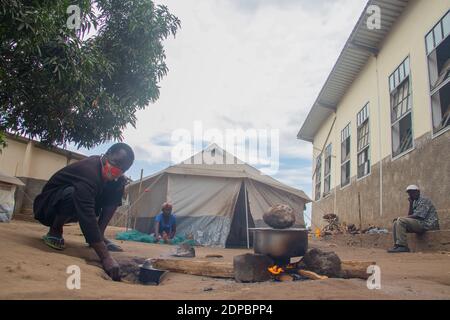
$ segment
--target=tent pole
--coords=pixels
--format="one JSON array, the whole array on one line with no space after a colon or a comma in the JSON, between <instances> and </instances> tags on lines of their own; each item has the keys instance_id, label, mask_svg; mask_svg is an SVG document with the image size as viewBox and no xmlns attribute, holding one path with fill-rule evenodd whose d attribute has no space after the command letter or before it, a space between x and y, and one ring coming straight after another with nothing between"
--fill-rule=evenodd
<instances>
[{"instance_id":1,"label":"tent pole","mask_svg":"<svg viewBox=\"0 0 450 320\"><path fill-rule=\"evenodd\" d=\"M124 221L126 226L126 230L128 233L129 225L129 221L130 211L131 207L128 207L128 210L127 210L125 215L124 216L125 221ZM126 203L128 203L129 206L129 194L127 194Z\"/></svg>"},{"instance_id":2,"label":"tent pole","mask_svg":"<svg viewBox=\"0 0 450 320\"><path fill-rule=\"evenodd\" d=\"M244 181L244 189L245 205L246 223L246 227L247 245L247 249L250 249L249 230L249 220L248 213L247 196L247 191L246 186Z\"/></svg>"},{"instance_id":3,"label":"tent pole","mask_svg":"<svg viewBox=\"0 0 450 320\"><path fill-rule=\"evenodd\" d=\"M141 195L142 182L143 178L143 170L141 167L140 177L140 181L138 193L138 200ZM137 229L136 228L137 212L137 210L134 215L134 216L133 230ZM130 222L131 224L131 221Z\"/></svg>"}]
</instances>

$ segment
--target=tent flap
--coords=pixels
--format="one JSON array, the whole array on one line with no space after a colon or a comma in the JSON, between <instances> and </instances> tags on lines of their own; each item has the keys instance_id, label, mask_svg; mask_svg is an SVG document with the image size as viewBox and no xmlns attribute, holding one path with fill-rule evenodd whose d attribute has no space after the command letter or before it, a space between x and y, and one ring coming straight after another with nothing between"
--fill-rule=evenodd
<instances>
[{"instance_id":1,"label":"tent flap","mask_svg":"<svg viewBox=\"0 0 450 320\"><path fill-rule=\"evenodd\" d=\"M168 201L171 201L174 207L174 213L178 216L188 217L205 216L219 216L231 219L234 207L239 191L241 179L219 179L214 177L170 175L168 183Z\"/></svg>"},{"instance_id":2,"label":"tent flap","mask_svg":"<svg viewBox=\"0 0 450 320\"><path fill-rule=\"evenodd\" d=\"M200 217L189 217L177 218L177 233L187 237L192 236L196 243L205 246L210 246L225 247L227 238L230 231L231 221L230 217L220 216L202 216Z\"/></svg>"},{"instance_id":3,"label":"tent flap","mask_svg":"<svg viewBox=\"0 0 450 320\"><path fill-rule=\"evenodd\" d=\"M248 194L250 210L252 216L255 223L256 227L261 227L266 226L263 221L263 214L268 211L271 206L278 204L285 204L290 206L294 210L296 217L296 226L305 226L303 215L305 200L299 197L268 186L259 182L254 181L250 179L246 179L245 182Z\"/></svg>"}]
</instances>

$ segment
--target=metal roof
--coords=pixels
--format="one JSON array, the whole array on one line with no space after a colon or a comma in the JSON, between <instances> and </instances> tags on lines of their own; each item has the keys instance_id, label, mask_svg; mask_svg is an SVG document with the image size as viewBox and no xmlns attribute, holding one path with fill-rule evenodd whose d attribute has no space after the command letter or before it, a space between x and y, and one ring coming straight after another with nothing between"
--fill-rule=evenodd
<instances>
[{"instance_id":1,"label":"metal roof","mask_svg":"<svg viewBox=\"0 0 450 320\"><path fill-rule=\"evenodd\" d=\"M63 155L71 159L80 160L87 158L89 156L87 156L83 154L65 149L60 147L54 146L49 146L44 144L39 141L21 136L13 133L5 132L6 137L13 140L27 144L27 143L31 141L34 142L34 146L41 149L51 152Z\"/></svg>"},{"instance_id":2,"label":"metal roof","mask_svg":"<svg viewBox=\"0 0 450 320\"><path fill-rule=\"evenodd\" d=\"M402 13L410 0L369 0L335 64L325 83L311 109L296 138L307 141L312 142L315 135L323 123L331 114L335 112L339 103L344 95L365 65L371 55L377 55L382 42L391 29L397 19ZM373 5L380 7L381 11L381 28L372 30L367 27L368 8Z\"/></svg>"}]
</instances>

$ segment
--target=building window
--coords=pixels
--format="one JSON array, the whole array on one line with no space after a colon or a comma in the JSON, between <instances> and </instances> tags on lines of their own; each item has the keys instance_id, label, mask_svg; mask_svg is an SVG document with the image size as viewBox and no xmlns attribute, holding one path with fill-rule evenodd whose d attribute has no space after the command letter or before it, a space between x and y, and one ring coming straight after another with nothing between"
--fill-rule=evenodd
<instances>
[{"instance_id":1,"label":"building window","mask_svg":"<svg viewBox=\"0 0 450 320\"><path fill-rule=\"evenodd\" d=\"M324 196L330 193L331 189L331 169L332 149L332 144L330 144L326 147L325 151L324 172Z\"/></svg>"},{"instance_id":2,"label":"building window","mask_svg":"<svg viewBox=\"0 0 450 320\"><path fill-rule=\"evenodd\" d=\"M392 143L392 153L394 157L403 153L409 150L413 147L412 120L411 114L412 102L410 79L410 62L408 56L400 65L389 77L390 92L391 110Z\"/></svg>"},{"instance_id":3,"label":"building window","mask_svg":"<svg viewBox=\"0 0 450 320\"><path fill-rule=\"evenodd\" d=\"M322 154L319 154L317 158L316 159L315 180L315 200L319 200L321 196L321 183L322 163Z\"/></svg>"},{"instance_id":4,"label":"building window","mask_svg":"<svg viewBox=\"0 0 450 320\"><path fill-rule=\"evenodd\" d=\"M366 104L362 109L357 115L357 174L358 178L362 178L370 173L370 151L369 124L369 104Z\"/></svg>"},{"instance_id":5,"label":"building window","mask_svg":"<svg viewBox=\"0 0 450 320\"><path fill-rule=\"evenodd\" d=\"M433 128L433 132L436 133L450 126L450 36L450 10L447 13L430 32L426 36L426 43L428 64L430 84L430 91L432 111Z\"/></svg>"},{"instance_id":6,"label":"building window","mask_svg":"<svg viewBox=\"0 0 450 320\"><path fill-rule=\"evenodd\" d=\"M341 187L343 187L349 184L350 182L350 126L350 122L341 132Z\"/></svg>"}]
</instances>

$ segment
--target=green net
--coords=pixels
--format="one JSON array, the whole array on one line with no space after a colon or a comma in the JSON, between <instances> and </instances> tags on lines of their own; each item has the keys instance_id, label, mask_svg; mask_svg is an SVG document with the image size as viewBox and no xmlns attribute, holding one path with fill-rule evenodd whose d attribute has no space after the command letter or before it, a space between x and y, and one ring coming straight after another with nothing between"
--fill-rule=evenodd
<instances>
[{"instance_id":1,"label":"green net","mask_svg":"<svg viewBox=\"0 0 450 320\"><path fill-rule=\"evenodd\" d=\"M149 243L155 243L155 237L152 235L140 232L136 230L132 230L128 231L122 232L117 233L115 239L118 240L131 241ZM172 239L171 239L169 244L177 245L183 243L185 243L191 245L195 245L195 240L186 238L187 237L180 236L176 236ZM159 243L164 244L164 240L159 240Z\"/></svg>"}]
</instances>

